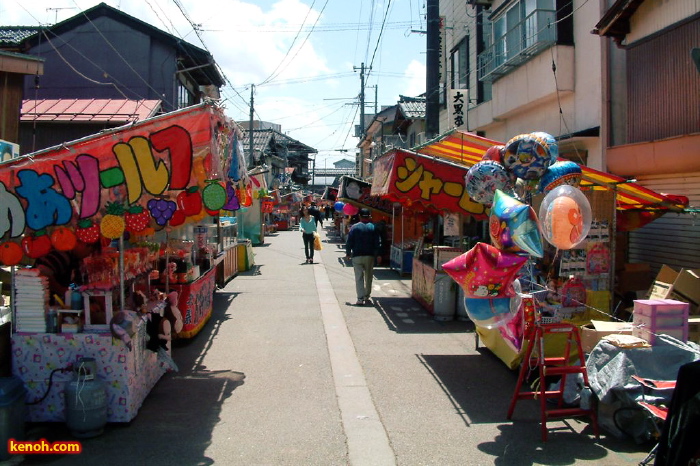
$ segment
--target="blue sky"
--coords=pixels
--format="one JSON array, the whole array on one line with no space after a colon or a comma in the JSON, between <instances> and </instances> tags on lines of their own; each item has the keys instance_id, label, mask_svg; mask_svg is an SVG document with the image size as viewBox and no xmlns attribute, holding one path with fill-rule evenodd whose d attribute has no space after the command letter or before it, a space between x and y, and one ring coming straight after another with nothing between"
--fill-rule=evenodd
<instances>
[{"instance_id":1,"label":"blue sky","mask_svg":"<svg viewBox=\"0 0 700 466\"><path fill-rule=\"evenodd\" d=\"M413 31L425 30L425 0L267 0L249 1L227 0L107 0L108 4L210 51L232 85L225 88L223 94L227 114L237 120L248 120L251 84L255 85L255 104L256 118L281 124L283 133L319 150L317 166L330 165L339 159L352 157L358 140L353 137L355 124L359 123L360 73L352 68L373 64L366 81L366 114L374 113L375 84L377 88L379 106L396 104L399 94L415 96L425 91L425 35ZM64 20L99 3L95 0L35 0L31 1L3 0L0 6L0 24L5 25L45 25ZM335 152L347 148L347 153Z\"/></svg>"}]
</instances>

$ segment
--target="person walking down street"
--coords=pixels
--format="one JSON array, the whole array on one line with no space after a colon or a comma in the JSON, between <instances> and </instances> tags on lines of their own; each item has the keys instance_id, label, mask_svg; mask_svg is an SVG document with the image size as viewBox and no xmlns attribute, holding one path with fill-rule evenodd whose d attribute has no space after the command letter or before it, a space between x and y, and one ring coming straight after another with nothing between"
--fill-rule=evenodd
<instances>
[{"instance_id":1,"label":"person walking down street","mask_svg":"<svg viewBox=\"0 0 700 466\"><path fill-rule=\"evenodd\" d=\"M375 258L382 259L378 257L381 245L381 240L379 232L371 221L371 214L369 209L363 208L359 211L360 221L352 226L349 232L345 247L347 260L352 260L356 285L357 300L356 305L371 305L370 295L372 290L373 270L375 262Z\"/></svg>"},{"instance_id":2,"label":"person walking down street","mask_svg":"<svg viewBox=\"0 0 700 466\"><path fill-rule=\"evenodd\" d=\"M301 231L305 249L306 263L313 263L314 251L314 234L317 230L317 219L311 215L307 206L303 206L301 210L300 219L300 231Z\"/></svg>"},{"instance_id":3,"label":"person walking down street","mask_svg":"<svg viewBox=\"0 0 700 466\"><path fill-rule=\"evenodd\" d=\"M327 204L324 208L325 220L327 221L331 219L332 219L332 208L331 206Z\"/></svg>"},{"instance_id":4,"label":"person walking down street","mask_svg":"<svg viewBox=\"0 0 700 466\"><path fill-rule=\"evenodd\" d=\"M314 217L317 227L318 225L322 226L322 221L321 213L315 202L311 202L311 205L309 209L309 213Z\"/></svg>"}]
</instances>

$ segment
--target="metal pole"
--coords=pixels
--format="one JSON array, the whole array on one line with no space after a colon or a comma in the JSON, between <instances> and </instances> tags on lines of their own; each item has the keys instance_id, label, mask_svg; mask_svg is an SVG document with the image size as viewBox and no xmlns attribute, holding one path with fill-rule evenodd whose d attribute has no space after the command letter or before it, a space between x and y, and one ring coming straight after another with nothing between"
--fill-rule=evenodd
<instances>
[{"instance_id":1,"label":"metal pole","mask_svg":"<svg viewBox=\"0 0 700 466\"><path fill-rule=\"evenodd\" d=\"M252 166L254 161L254 138L253 133L254 111L254 86L255 85L251 84L251 95L249 127L249 150L250 156L249 165Z\"/></svg>"},{"instance_id":2,"label":"metal pole","mask_svg":"<svg viewBox=\"0 0 700 466\"><path fill-rule=\"evenodd\" d=\"M125 283L124 260L124 238L123 233L119 239L119 264L120 286L120 311L125 310ZM89 310L84 311L89 313Z\"/></svg>"}]
</instances>

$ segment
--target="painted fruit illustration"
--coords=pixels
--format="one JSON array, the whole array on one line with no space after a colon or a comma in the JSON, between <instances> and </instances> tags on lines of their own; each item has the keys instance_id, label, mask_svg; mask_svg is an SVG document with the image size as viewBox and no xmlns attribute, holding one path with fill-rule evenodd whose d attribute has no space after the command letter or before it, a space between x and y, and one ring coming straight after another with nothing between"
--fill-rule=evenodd
<instances>
[{"instance_id":1,"label":"painted fruit illustration","mask_svg":"<svg viewBox=\"0 0 700 466\"><path fill-rule=\"evenodd\" d=\"M7 266L13 266L19 264L23 256L22 247L18 244L14 242L8 241L0 244L0 264Z\"/></svg>"},{"instance_id":2,"label":"painted fruit illustration","mask_svg":"<svg viewBox=\"0 0 700 466\"><path fill-rule=\"evenodd\" d=\"M202 191L202 198L205 208L210 211L218 211L226 204L227 196L226 188L219 182L212 179Z\"/></svg>"},{"instance_id":3,"label":"painted fruit illustration","mask_svg":"<svg viewBox=\"0 0 700 466\"><path fill-rule=\"evenodd\" d=\"M173 215L177 209L177 205L175 202L160 198L153 198L148 201L147 206L152 217L159 226L164 226Z\"/></svg>"},{"instance_id":4,"label":"painted fruit illustration","mask_svg":"<svg viewBox=\"0 0 700 466\"><path fill-rule=\"evenodd\" d=\"M36 259L49 253L52 248L51 241L45 230L39 230L33 235L25 235L21 242L22 248L26 256Z\"/></svg>"},{"instance_id":5,"label":"painted fruit illustration","mask_svg":"<svg viewBox=\"0 0 700 466\"><path fill-rule=\"evenodd\" d=\"M125 222L123 217L124 213L124 208L121 204L114 202L106 204L106 214L102 219L100 225L100 231L103 236L110 239L117 239L125 232Z\"/></svg>"},{"instance_id":6,"label":"painted fruit illustration","mask_svg":"<svg viewBox=\"0 0 700 466\"><path fill-rule=\"evenodd\" d=\"M61 251L69 251L75 248L77 240L76 234L69 228L62 226L58 227L51 233L50 238L52 244L55 249Z\"/></svg>"},{"instance_id":7,"label":"painted fruit illustration","mask_svg":"<svg viewBox=\"0 0 700 466\"><path fill-rule=\"evenodd\" d=\"M193 186L178 194L177 199L177 206L183 211L186 216L193 216L199 214L202 208L202 196L197 186Z\"/></svg>"},{"instance_id":8,"label":"painted fruit illustration","mask_svg":"<svg viewBox=\"0 0 700 466\"><path fill-rule=\"evenodd\" d=\"M148 211L144 210L140 205L132 205L127 211L125 215L125 227L126 231L134 233L142 232L148 227L151 217Z\"/></svg>"},{"instance_id":9,"label":"painted fruit illustration","mask_svg":"<svg viewBox=\"0 0 700 466\"><path fill-rule=\"evenodd\" d=\"M99 226L94 224L91 220L87 219L83 219L78 222L78 228L76 229L76 233L77 239L84 243L89 244L96 243L100 238L100 230Z\"/></svg>"}]
</instances>

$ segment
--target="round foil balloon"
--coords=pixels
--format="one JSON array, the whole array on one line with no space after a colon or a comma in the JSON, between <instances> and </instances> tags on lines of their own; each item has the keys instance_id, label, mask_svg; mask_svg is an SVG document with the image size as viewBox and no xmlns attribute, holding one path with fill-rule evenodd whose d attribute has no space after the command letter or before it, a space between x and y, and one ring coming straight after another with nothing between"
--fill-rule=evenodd
<instances>
[{"instance_id":1,"label":"round foil balloon","mask_svg":"<svg viewBox=\"0 0 700 466\"><path fill-rule=\"evenodd\" d=\"M534 132L530 133L533 137L540 138L546 144L551 157L551 164L557 162L558 156L558 144L555 138L551 134L544 132Z\"/></svg>"},{"instance_id":2,"label":"round foil balloon","mask_svg":"<svg viewBox=\"0 0 700 466\"><path fill-rule=\"evenodd\" d=\"M557 248L565 250L573 248L585 239L590 228L592 215L589 201L579 189L568 185L562 185L549 192L542 201L539 214L543 235L548 242Z\"/></svg>"},{"instance_id":3,"label":"round foil balloon","mask_svg":"<svg viewBox=\"0 0 700 466\"><path fill-rule=\"evenodd\" d=\"M492 244L500 250L514 252L525 251L536 257L543 257L543 245L536 215L531 206L523 203L501 191L497 189L489 219L489 231Z\"/></svg>"},{"instance_id":4,"label":"round foil balloon","mask_svg":"<svg viewBox=\"0 0 700 466\"><path fill-rule=\"evenodd\" d=\"M355 215L359 212L359 208L354 205L347 203L343 206L342 212L345 214L351 216Z\"/></svg>"},{"instance_id":5,"label":"round foil balloon","mask_svg":"<svg viewBox=\"0 0 700 466\"><path fill-rule=\"evenodd\" d=\"M579 187L582 176L582 169L577 163L570 161L558 161L550 166L540 179L539 188L540 191L546 194L553 189L561 185L567 185Z\"/></svg>"},{"instance_id":6,"label":"round foil balloon","mask_svg":"<svg viewBox=\"0 0 700 466\"><path fill-rule=\"evenodd\" d=\"M517 307L515 312L512 311L511 300L514 298L501 298L485 299L464 297L464 302L467 313L470 319L476 325L490 329L504 326L510 322L517 314Z\"/></svg>"},{"instance_id":7,"label":"round foil balloon","mask_svg":"<svg viewBox=\"0 0 700 466\"><path fill-rule=\"evenodd\" d=\"M338 212L342 212L345 205L345 203L339 201L334 204L334 210Z\"/></svg>"},{"instance_id":8,"label":"round foil balloon","mask_svg":"<svg viewBox=\"0 0 700 466\"><path fill-rule=\"evenodd\" d=\"M495 145L488 148L482 157L482 161L486 161L488 160L497 162L502 165L503 158L503 154L506 146L500 145Z\"/></svg>"},{"instance_id":9,"label":"round foil balloon","mask_svg":"<svg viewBox=\"0 0 700 466\"><path fill-rule=\"evenodd\" d=\"M486 161L481 161L470 167L465 177L465 186L468 193L473 200L482 204L491 204L495 193L497 189L504 190L512 190L508 174L503 166L497 162L488 160Z\"/></svg>"},{"instance_id":10,"label":"round foil balloon","mask_svg":"<svg viewBox=\"0 0 700 466\"><path fill-rule=\"evenodd\" d=\"M513 138L506 144L503 158L503 162L506 169L510 171L517 177L526 180L530 180L539 179L544 173L551 163L551 156L546 143L542 138L536 137L529 134L522 134Z\"/></svg>"}]
</instances>

